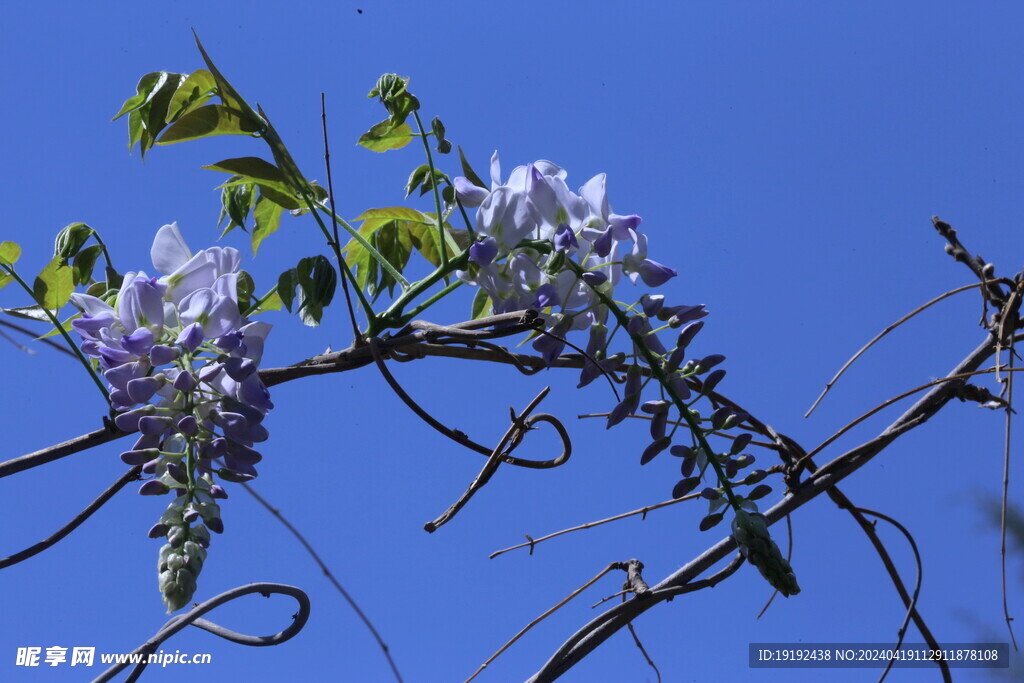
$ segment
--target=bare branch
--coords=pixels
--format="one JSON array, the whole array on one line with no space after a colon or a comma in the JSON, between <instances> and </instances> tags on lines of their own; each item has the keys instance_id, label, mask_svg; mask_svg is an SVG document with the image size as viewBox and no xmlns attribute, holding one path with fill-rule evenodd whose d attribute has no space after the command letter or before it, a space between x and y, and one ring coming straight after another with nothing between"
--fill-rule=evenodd
<instances>
[{"instance_id":1,"label":"bare branch","mask_svg":"<svg viewBox=\"0 0 1024 683\"><path fill-rule=\"evenodd\" d=\"M844 453L819 469L790 494L764 513L771 525L832 487L864 465L901 435L923 423L942 408L953 396L953 388L964 380L958 376L969 376L995 352L995 341L989 336L948 374L945 380L932 386L930 390L876 437ZM531 683L553 681L641 613L669 595L681 592L698 577L737 548L731 536L719 541L653 587L651 597L645 601L632 600L611 608L582 628L561 646L531 679Z\"/></svg>"},{"instance_id":2,"label":"bare branch","mask_svg":"<svg viewBox=\"0 0 1024 683\"><path fill-rule=\"evenodd\" d=\"M918 314L933 305L949 297L961 292L980 287L983 283L975 283L948 291L934 298L907 314L888 326L857 351L826 384L825 388L805 414L804 418L808 418L839 379L855 361L876 343L892 331Z\"/></svg>"},{"instance_id":3,"label":"bare branch","mask_svg":"<svg viewBox=\"0 0 1024 683\"><path fill-rule=\"evenodd\" d=\"M563 464L569 459L572 449L570 439L563 425L554 416L547 414L530 415L549 392L551 387L545 387L528 405L520 415L515 414L514 409L510 409L512 423L499 443L493 450L483 468L466 490L445 512L433 521L425 524L424 529L431 533L455 516L477 491L488 483L502 461L506 458L521 444L526 432L532 429L537 422L547 422L553 426L561 439L563 450L561 456L543 463L553 467ZM369 343L373 344L375 340L371 339Z\"/></svg>"},{"instance_id":4,"label":"bare branch","mask_svg":"<svg viewBox=\"0 0 1024 683\"><path fill-rule=\"evenodd\" d=\"M85 508L59 530L45 539L25 549L6 558L0 559L0 569L4 569L27 559L41 552L54 545L67 536L98 510L126 485L133 481L140 479L141 466L136 466L127 471Z\"/></svg>"}]
</instances>

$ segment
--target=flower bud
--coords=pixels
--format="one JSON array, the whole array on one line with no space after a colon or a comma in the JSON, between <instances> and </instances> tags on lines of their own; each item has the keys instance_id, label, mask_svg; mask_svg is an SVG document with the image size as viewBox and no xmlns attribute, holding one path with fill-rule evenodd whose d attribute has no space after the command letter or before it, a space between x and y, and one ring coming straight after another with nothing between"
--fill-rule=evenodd
<instances>
[{"instance_id":1,"label":"flower bud","mask_svg":"<svg viewBox=\"0 0 1024 683\"><path fill-rule=\"evenodd\" d=\"M187 352L192 353L197 349L204 339L204 334L202 326L198 323L192 323L184 328L175 342L183 347Z\"/></svg>"},{"instance_id":2,"label":"flower bud","mask_svg":"<svg viewBox=\"0 0 1024 683\"><path fill-rule=\"evenodd\" d=\"M677 347L684 348L691 343L696 334L700 332L704 325L703 321L696 321L688 324L681 330L677 342Z\"/></svg>"},{"instance_id":3,"label":"flower bud","mask_svg":"<svg viewBox=\"0 0 1024 683\"><path fill-rule=\"evenodd\" d=\"M188 484L188 476L184 469L176 463L168 462L167 465L167 474L171 476L173 479L182 484Z\"/></svg>"},{"instance_id":4,"label":"flower bud","mask_svg":"<svg viewBox=\"0 0 1024 683\"><path fill-rule=\"evenodd\" d=\"M170 490L168 486L161 481L156 479L152 479L143 483L138 492L141 495L161 495L165 494Z\"/></svg>"},{"instance_id":5,"label":"flower bud","mask_svg":"<svg viewBox=\"0 0 1024 683\"><path fill-rule=\"evenodd\" d=\"M166 379L162 374L156 376L144 377L130 380L127 384L127 392L132 401L136 403L145 403L165 384Z\"/></svg>"},{"instance_id":6,"label":"flower bud","mask_svg":"<svg viewBox=\"0 0 1024 683\"><path fill-rule=\"evenodd\" d=\"M196 418L192 415L185 415L178 420L176 427L180 433L186 436L193 436L198 432L199 426Z\"/></svg>"},{"instance_id":7,"label":"flower bud","mask_svg":"<svg viewBox=\"0 0 1024 683\"><path fill-rule=\"evenodd\" d=\"M655 317L662 308L664 304L665 295L659 295L645 294L641 296L640 303L645 314L649 317Z\"/></svg>"},{"instance_id":8,"label":"flower bud","mask_svg":"<svg viewBox=\"0 0 1024 683\"><path fill-rule=\"evenodd\" d=\"M664 436L657 439L646 448L641 457L640 464L644 465L651 461L655 457L671 445L671 437Z\"/></svg>"},{"instance_id":9,"label":"flower bud","mask_svg":"<svg viewBox=\"0 0 1024 683\"><path fill-rule=\"evenodd\" d=\"M187 393L191 393L197 384L195 376L192 373L185 371L178 373L172 386L177 390Z\"/></svg>"},{"instance_id":10,"label":"flower bud","mask_svg":"<svg viewBox=\"0 0 1024 683\"><path fill-rule=\"evenodd\" d=\"M155 345L149 350L150 360L154 366L161 366L172 362L178 359L180 355L180 350L175 347L164 345Z\"/></svg>"},{"instance_id":11,"label":"flower bud","mask_svg":"<svg viewBox=\"0 0 1024 683\"><path fill-rule=\"evenodd\" d=\"M124 463L133 466L142 465L149 461L159 457L160 451L155 448L150 449L134 450L121 453L120 457Z\"/></svg>"},{"instance_id":12,"label":"flower bud","mask_svg":"<svg viewBox=\"0 0 1024 683\"><path fill-rule=\"evenodd\" d=\"M149 435L159 435L166 431L172 424L172 418L162 416L148 415L140 418L138 424L139 429L142 434Z\"/></svg>"}]
</instances>

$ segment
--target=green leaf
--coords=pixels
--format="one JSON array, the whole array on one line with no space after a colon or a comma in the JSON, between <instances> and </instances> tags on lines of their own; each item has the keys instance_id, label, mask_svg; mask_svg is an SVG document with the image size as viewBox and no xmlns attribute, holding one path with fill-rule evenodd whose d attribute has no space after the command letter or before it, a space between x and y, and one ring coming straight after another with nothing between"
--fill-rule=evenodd
<instances>
[{"instance_id":1,"label":"green leaf","mask_svg":"<svg viewBox=\"0 0 1024 683\"><path fill-rule=\"evenodd\" d=\"M448 154L451 150L451 143L445 139L445 127L438 117L434 117L431 123L431 128L437 142L437 151L442 154Z\"/></svg>"},{"instance_id":2,"label":"green leaf","mask_svg":"<svg viewBox=\"0 0 1024 683\"><path fill-rule=\"evenodd\" d=\"M290 311L294 299L296 286L298 286L299 305L297 311L304 324L311 326L319 325L324 307L332 301L337 283L337 273L330 261L321 255L301 259L296 267L282 273L279 279L277 292L286 308Z\"/></svg>"},{"instance_id":3,"label":"green leaf","mask_svg":"<svg viewBox=\"0 0 1024 683\"><path fill-rule=\"evenodd\" d=\"M260 193L268 199L279 205L284 209L293 210L306 209L293 194L283 193L269 186L264 185L260 187ZM315 193L318 197L320 193ZM323 201L321 198L319 201Z\"/></svg>"},{"instance_id":4,"label":"green leaf","mask_svg":"<svg viewBox=\"0 0 1024 683\"><path fill-rule=\"evenodd\" d=\"M243 157L223 160L211 165L203 166L203 169L227 172L241 177L236 180L230 180L225 186L235 185L249 182L253 182L285 194L290 194L291 192L284 175L276 166L258 157Z\"/></svg>"},{"instance_id":5,"label":"green leaf","mask_svg":"<svg viewBox=\"0 0 1024 683\"><path fill-rule=\"evenodd\" d=\"M222 208L216 225L219 229L225 218L228 218L228 226L222 231L221 238L237 226L246 231L246 222L251 209L256 185L252 183L230 184L243 178L240 176L233 176L227 185L221 188L221 200Z\"/></svg>"},{"instance_id":6,"label":"green leaf","mask_svg":"<svg viewBox=\"0 0 1024 683\"><path fill-rule=\"evenodd\" d=\"M431 225L435 225L432 220L428 215L411 208L405 207L385 207L368 209L352 220L357 221L363 221L372 219L383 220L398 220L409 221Z\"/></svg>"},{"instance_id":7,"label":"green leaf","mask_svg":"<svg viewBox=\"0 0 1024 683\"><path fill-rule=\"evenodd\" d=\"M251 242L254 256L256 254L262 241L268 236L278 230L282 215L285 209L261 192L256 202L253 212L255 223L251 238Z\"/></svg>"},{"instance_id":8,"label":"green leaf","mask_svg":"<svg viewBox=\"0 0 1024 683\"><path fill-rule=\"evenodd\" d=\"M290 312L292 311L292 305L295 295L295 289L298 283L298 274L295 268L282 272L279 277L277 293L284 307Z\"/></svg>"},{"instance_id":9,"label":"green leaf","mask_svg":"<svg viewBox=\"0 0 1024 683\"><path fill-rule=\"evenodd\" d=\"M282 299L279 293L276 291L269 295L262 303L249 313L250 316L269 311L276 311L281 309L283 304Z\"/></svg>"},{"instance_id":10,"label":"green leaf","mask_svg":"<svg viewBox=\"0 0 1024 683\"><path fill-rule=\"evenodd\" d=\"M142 125L140 112L136 110L130 113L128 122L129 136L128 148L130 153L136 144L140 142L144 131Z\"/></svg>"},{"instance_id":11,"label":"green leaf","mask_svg":"<svg viewBox=\"0 0 1024 683\"><path fill-rule=\"evenodd\" d=\"M199 69L188 76L175 92L169 104L165 123L170 123L201 106L215 94L217 90L216 81L210 71Z\"/></svg>"},{"instance_id":12,"label":"green leaf","mask_svg":"<svg viewBox=\"0 0 1024 683\"><path fill-rule=\"evenodd\" d=\"M431 214L424 214L429 222L410 224L409 230L414 246L430 263L436 267L440 265L440 251L438 247L438 232L436 224ZM453 229L446 224L445 238L446 244L446 252L449 259L469 246L471 241L467 231Z\"/></svg>"},{"instance_id":13,"label":"green leaf","mask_svg":"<svg viewBox=\"0 0 1024 683\"><path fill-rule=\"evenodd\" d=\"M474 171L468 162L460 145L459 150L460 159L464 176L472 183L477 186L488 190L489 188Z\"/></svg>"},{"instance_id":14,"label":"green leaf","mask_svg":"<svg viewBox=\"0 0 1024 683\"><path fill-rule=\"evenodd\" d=\"M207 66L217 85L218 94L223 103L229 107L239 111L248 118L259 120L259 116L231 85L223 75L216 67L201 43L197 34L193 31L197 46Z\"/></svg>"},{"instance_id":15,"label":"green leaf","mask_svg":"<svg viewBox=\"0 0 1024 683\"><path fill-rule=\"evenodd\" d=\"M405 187L407 198L428 176L430 168L428 164L422 164L411 173Z\"/></svg>"},{"instance_id":16,"label":"green leaf","mask_svg":"<svg viewBox=\"0 0 1024 683\"><path fill-rule=\"evenodd\" d=\"M76 286L85 284L90 281L97 261L102 252L102 245L92 245L78 252L73 261L73 281Z\"/></svg>"},{"instance_id":17,"label":"green leaf","mask_svg":"<svg viewBox=\"0 0 1024 683\"><path fill-rule=\"evenodd\" d=\"M478 288L472 304L472 315L471 319L475 320L486 316L492 311L492 302L490 297L484 289Z\"/></svg>"},{"instance_id":18,"label":"green leaf","mask_svg":"<svg viewBox=\"0 0 1024 683\"><path fill-rule=\"evenodd\" d=\"M222 105L205 105L184 115L161 135L157 144L164 145L218 135L251 135L260 129L260 125L245 118L237 111Z\"/></svg>"},{"instance_id":19,"label":"green leaf","mask_svg":"<svg viewBox=\"0 0 1024 683\"><path fill-rule=\"evenodd\" d=\"M51 322L51 329L46 333L36 338L37 341L49 338L60 334L62 330L66 332L71 332L72 330L70 323L74 320L81 317L81 312L77 312L65 320L61 322L61 327L59 328L52 325L52 321L46 318L47 322Z\"/></svg>"},{"instance_id":20,"label":"green leaf","mask_svg":"<svg viewBox=\"0 0 1024 683\"><path fill-rule=\"evenodd\" d=\"M64 262L72 258L81 250L85 243L94 233L93 229L83 223L71 223L60 231L55 239L54 252L54 256L60 256Z\"/></svg>"},{"instance_id":21,"label":"green leaf","mask_svg":"<svg viewBox=\"0 0 1024 683\"><path fill-rule=\"evenodd\" d=\"M724 517L724 513L716 513L714 514L709 514L701 520L699 527L701 531L707 531L721 522Z\"/></svg>"},{"instance_id":22,"label":"green leaf","mask_svg":"<svg viewBox=\"0 0 1024 683\"><path fill-rule=\"evenodd\" d=\"M8 308L0 308L0 311L14 317L31 320L46 322L51 322L43 309L38 305L31 306Z\"/></svg>"},{"instance_id":23,"label":"green leaf","mask_svg":"<svg viewBox=\"0 0 1024 683\"><path fill-rule=\"evenodd\" d=\"M399 149L407 145L411 142L413 135L411 128L405 123L395 126L391 120L387 119L376 124L358 139L357 144L379 153L394 149Z\"/></svg>"},{"instance_id":24,"label":"green leaf","mask_svg":"<svg viewBox=\"0 0 1024 683\"><path fill-rule=\"evenodd\" d=\"M154 90L152 97L139 111L144 132L140 144L140 154L144 158L146 151L154 145L157 138L166 125L165 120L170 101L178 87L187 78L180 74L168 73L165 81L158 89Z\"/></svg>"},{"instance_id":25,"label":"green leaf","mask_svg":"<svg viewBox=\"0 0 1024 683\"><path fill-rule=\"evenodd\" d=\"M371 241L373 245L400 274L404 269L412 253L413 246L408 227L408 222L393 220L387 222L375 232ZM376 297L386 288L391 296L395 287L398 283L393 276L384 269L380 269L379 282L372 294Z\"/></svg>"},{"instance_id":26,"label":"green leaf","mask_svg":"<svg viewBox=\"0 0 1024 683\"><path fill-rule=\"evenodd\" d=\"M21 247L17 243L10 241L0 242L0 263L10 265L14 265L20 257L21 253Z\"/></svg>"},{"instance_id":27,"label":"green leaf","mask_svg":"<svg viewBox=\"0 0 1024 683\"><path fill-rule=\"evenodd\" d=\"M420 191L420 196L422 196L433 189L434 189L435 185L439 185L443 182L450 182L446 174L435 168L434 173L432 177L429 176L424 179ZM449 189L447 186L445 189Z\"/></svg>"},{"instance_id":28,"label":"green leaf","mask_svg":"<svg viewBox=\"0 0 1024 683\"><path fill-rule=\"evenodd\" d=\"M33 292L36 299L44 308L51 310L57 310L67 303L74 289L73 268L61 264L62 259L58 256L53 258L50 262L36 278L33 287Z\"/></svg>"},{"instance_id":29,"label":"green leaf","mask_svg":"<svg viewBox=\"0 0 1024 683\"><path fill-rule=\"evenodd\" d=\"M144 75L137 84L137 94L129 98L124 102L122 107L112 120L116 120L125 114L139 109L151 99L156 89L163 85L167 77L167 72L154 72Z\"/></svg>"}]
</instances>

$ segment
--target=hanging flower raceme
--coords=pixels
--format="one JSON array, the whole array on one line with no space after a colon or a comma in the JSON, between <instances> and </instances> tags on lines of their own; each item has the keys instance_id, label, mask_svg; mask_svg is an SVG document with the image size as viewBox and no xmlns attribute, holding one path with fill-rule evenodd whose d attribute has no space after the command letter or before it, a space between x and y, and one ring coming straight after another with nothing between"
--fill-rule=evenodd
<instances>
[{"instance_id":1,"label":"hanging flower raceme","mask_svg":"<svg viewBox=\"0 0 1024 683\"><path fill-rule=\"evenodd\" d=\"M216 481L245 482L257 476L255 466L263 456L253 447L270 436L261 422L273 405L257 371L270 324L249 321L240 313L237 292L241 256L235 248L211 248L192 254L174 223L158 230L151 252L153 266L164 276L151 278L145 272L127 273L113 304L87 294L73 294L72 301L82 313L71 325L82 338L82 352L96 359L109 385L115 425L122 431L140 434L133 447L120 457L149 476L138 492L144 495L176 495L149 534L154 539L165 535L168 542L160 551L159 586L169 613L180 608L190 600L210 542L210 532L224 531L217 500L228 496Z\"/></svg>"},{"instance_id":2,"label":"hanging flower raceme","mask_svg":"<svg viewBox=\"0 0 1024 683\"><path fill-rule=\"evenodd\" d=\"M732 506L741 531L755 528L757 500L772 490L760 482L768 473L757 469L740 478L738 472L754 463L754 457L742 452L750 440L748 432L734 436L729 452L714 452L707 439L739 426L747 416L714 401L710 416L702 416L692 404L712 394L726 372L715 367L725 360L720 353L687 359L688 348L703 327L704 305L669 305L663 296L645 292L633 306L616 304L615 289L625 275L633 284L655 289L677 275L675 270L648 257L648 237L640 231L640 216L613 214L607 198L605 174L598 174L573 193L567 186L565 170L545 160L516 168L503 183L497 152L491 159L491 188L482 187L466 178L456 178L453 184L462 206L478 207L475 220L477 239L469 249L469 267L458 275L464 280L485 290L496 314L532 308L544 316L546 327L532 345L549 366L568 345L567 336L574 331L589 331L579 385L583 387L603 375L623 383L618 403L608 412L608 429L641 412L650 417L650 442L639 457L642 465L666 451L680 458L682 478L673 487L673 497L682 497L702 485L710 468L716 485L705 487L701 495L709 501L709 511L699 526L706 531L724 519L723 506ZM747 554L771 582L789 595L800 591L766 530L759 527L740 543L754 549ZM610 352L616 335L628 337L623 351ZM673 445L680 425L692 445ZM671 349L658 335L675 335ZM737 489L744 486L754 487L742 496ZM645 401L645 390L659 395Z\"/></svg>"}]
</instances>

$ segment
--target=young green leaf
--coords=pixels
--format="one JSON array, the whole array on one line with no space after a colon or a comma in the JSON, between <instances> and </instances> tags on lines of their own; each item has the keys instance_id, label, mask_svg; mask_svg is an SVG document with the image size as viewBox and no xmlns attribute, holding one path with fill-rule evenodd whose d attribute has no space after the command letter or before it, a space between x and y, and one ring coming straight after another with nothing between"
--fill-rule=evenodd
<instances>
[{"instance_id":1,"label":"young green leaf","mask_svg":"<svg viewBox=\"0 0 1024 683\"><path fill-rule=\"evenodd\" d=\"M14 265L20 257L21 253L21 247L17 243L10 241L0 242L0 263L8 265Z\"/></svg>"},{"instance_id":2,"label":"young green leaf","mask_svg":"<svg viewBox=\"0 0 1024 683\"><path fill-rule=\"evenodd\" d=\"M260 130L261 124L245 118L237 111L222 105L214 105L203 106L187 113L170 126L160 137L156 144L165 145L217 135L251 135Z\"/></svg>"},{"instance_id":3,"label":"young green leaf","mask_svg":"<svg viewBox=\"0 0 1024 683\"><path fill-rule=\"evenodd\" d=\"M220 171L240 176L239 180L231 180L225 185L253 182L285 194L291 194L286 178L279 168L261 158L255 157L243 157L223 160L214 164L203 166L204 169Z\"/></svg>"},{"instance_id":4,"label":"young green leaf","mask_svg":"<svg viewBox=\"0 0 1024 683\"><path fill-rule=\"evenodd\" d=\"M56 255L35 279L33 290L34 296L39 304L49 310L55 310L61 308L69 299L74 287L73 271L71 267L62 264L62 259Z\"/></svg>"},{"instance_id":5,"label":"young green leaf","mask_svg":"<svg viewBox=\"0 0 1024 683\"><path fill-rule=\"evenodd\" d=\"M403 148L411 142L413 135L412 131L408 124L403 123L396 126L389 118L376 124L358 139L357 144L376 152L381 153L389 150Z\"/></svg>"},{"instance_id":6,"label":"young green leaf","mask_svg":"<svg viewBox=\"0 0 1024 683\"><path fill-rule=\"evenodd\" d=\"M216 81L211 73L204 69L200 69L187 76L173 95L169 104L165 122L169 124L190 112L200 107L216 93L217 89Z\"/></svg>"},{"instance_id":7,"label":"young green leaf","mask_svg":"<svg viewBox=\"0 0 1024 683\"><path fill-rule=\"evenodd\" d=\"M278 230L282 215L285 209L261 192L256 202L253 212L255 223L251 238L253 254L257 253L260 245L265 238Z\"/></svg>"},{"instance_id":8,"label":"young green leaf","mask_svg":"<svg viewBox=\"0 0 1024 683\"><path fill-rule=\"evenodd\" d=\"M84 248L75 255L72 266L74 283L76 286L88 283L92 278L93 271L96 263L99 257L102 253L102 246L98 244Z\"/></svg>"}]
</instances>

